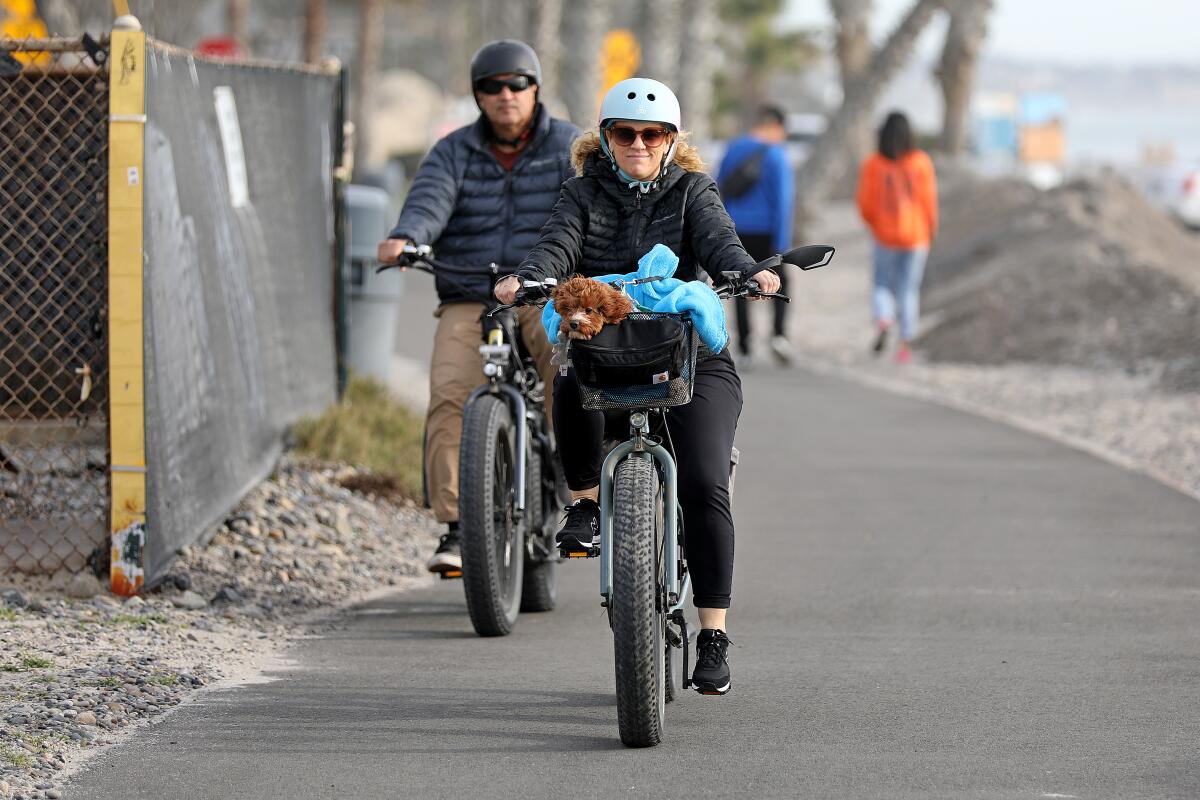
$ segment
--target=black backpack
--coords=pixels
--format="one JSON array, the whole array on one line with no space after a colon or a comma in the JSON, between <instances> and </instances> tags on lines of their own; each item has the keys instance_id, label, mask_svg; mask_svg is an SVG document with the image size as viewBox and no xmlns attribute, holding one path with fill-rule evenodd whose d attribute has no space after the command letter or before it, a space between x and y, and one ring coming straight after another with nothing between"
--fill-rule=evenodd
<instances>
[{"instance_id":1,"label":"black backpack","mask_svg":"<svg viewBox=\"0 0 1200 800\"><path fill-rule=\"evenodd\" d=\"M723 199L737 199L748 193L761 180L763 173L763 166L769 145L764 144L759 147L734 168L718 186Z\"/></svg>"}]
</instances>

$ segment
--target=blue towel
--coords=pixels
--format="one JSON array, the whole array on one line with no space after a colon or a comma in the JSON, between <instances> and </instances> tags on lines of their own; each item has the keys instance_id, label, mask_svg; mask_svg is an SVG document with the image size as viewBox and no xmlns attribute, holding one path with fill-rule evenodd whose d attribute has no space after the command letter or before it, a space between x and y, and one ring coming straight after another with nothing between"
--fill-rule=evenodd
<instances>
[{"instance_id":1,"label":"blue towel","mask_svg":"<svg viewBox=\"0 0 1200 800\"><path fill-rule=\"evenodd\" d=\"M662 275L663 280L624 287L626 292L640 309L658 312L689 313L700 338L713 353L720 353L729 341L723 305L713 289L702 281L684 281L670 277L678 267L679 259L668 246L659 243L639 260L637 271L633 273L603 275L593 279L607 283ZM554 310L553 303L547 303L544 309L542 321L550 342L557 344L561 316Z\"/></svg>"}]
</instances>

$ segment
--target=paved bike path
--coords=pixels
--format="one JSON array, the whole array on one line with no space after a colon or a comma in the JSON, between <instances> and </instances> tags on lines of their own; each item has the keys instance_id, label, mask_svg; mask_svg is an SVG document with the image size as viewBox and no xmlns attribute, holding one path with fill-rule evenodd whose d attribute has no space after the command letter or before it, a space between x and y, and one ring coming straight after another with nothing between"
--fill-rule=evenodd
<instances>
[{"instance_id":1,"label":"paved bike path","mask_svg":"<svg viewBox=\"0 0 1200 800\"><path fill-rule=\"evenodd\" d=\"M744 454L737 482L738 566L731 619L733 692L723 699L688 694L669 708L666 743L650 750L627 750L617 741L610 641L598 602L595 562L562 566L559 611L522 617L511 637L485 640L472 635L459 584L446 582L359 608L322 638L300 642L290 654L298 663L269 682L210 694L97 760L64 794L72 798L515 797L1182 798L1200 794L1200 504L1150 480L1050 442L948 409L793 370L751 374L738 442Z\"/></svg>"}]
</instances>

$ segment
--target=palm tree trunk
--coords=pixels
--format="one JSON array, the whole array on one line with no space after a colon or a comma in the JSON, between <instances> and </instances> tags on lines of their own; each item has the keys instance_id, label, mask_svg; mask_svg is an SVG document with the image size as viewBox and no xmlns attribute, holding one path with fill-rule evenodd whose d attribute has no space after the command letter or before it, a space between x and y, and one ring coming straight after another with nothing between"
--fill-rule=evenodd
<instances>
[{"instance_id":1,"label":"palm tree trunk","mask_svg":"<svg viewBox=\"0 0 1200 800\"><path fill-rule=\"evenodd\" d=\"M543 85L539 90L539 98L546 104L561 96L559 67L561 55L561 44L562 0L535 0L531 7L530 39L542 65L543 75Z\"/></svg>"},{"instance_id":2,"label":"palm tree trunk","mask_svg":"<svg viewBox=\"0 0 1200 800\"><path fill-rule=\"evenodd\" d=\"M304 53L304 59L307 63L314 64L320 61L324 53L327 22L325 0L307 0L305 20Z\"/></svg>"},{"instance_id":3,"label":"palm tree trunk","mask_svg":"<svg viewBox=\"0 0 1200 800\"><path fill-rule=\"evenodd\" d=\"M830 0L830 5L837 27L835 47L839 68L843 97L853 93L855 84L862 79L871 61L873 51L870 39L870 19L872 12L873 0ZM855 165L861 162L871 150L872 140L869 114L845 135L847 165Z\"/></svg>"},{"instance_id":4,"label":"palm tree trunk","mask_svg":"<svg viewBox=\"0 0 1200 800\"><path fill-rule=\"evenodd\" d=\"M939 66L935 71L944 99L943 124L938 148L950 156L959 157L966 146L967 114L974 85L978 57L987 33L987 18L993 4L992 0L955 0L947 5L950 21Z\"/></svg>"},{"instance_id":5,"label":"palm tree trunk","mask_svg":"<svg viewBox=\"0 0 1200 800\"><path fill-rule=\"evenodd\" d=\"M655 79L675 88L679 79L681 42L679 37L670 34L678 29L684 18L684 5L682 0L641 0L639 18L646 23L641 29L646 32L640 39L642 62L638 74ZM687 11L690 15L696 11L690 5Z\"/></svg>"},{"instance_id":6,"label":"palm tree trunk","mask_svg":"<svg viewBox=\"0 0 1200 800\"><path fill-rule=\"evenodd\" d=\"M508 39L523 39L527 36L528 24L527 4L521 0L489 0L483 7L483 40Z\"/></svg>"},{"instance_id":7,"label":"palm tree trunk","mask_svg":"<svg viewBox=\"0 0 1200 800\"><path fill-rule=\"evenodd\" d=\"M689 129L695 142L705 142L711 138L711 120L714 98L714 79L716 38L719 25L718 0L689 0L687 15L682 26L678 85L677 89L685 128Z\"/></svg>"},{"instance_id":8,"label":"palm tree trunk","mask_svg":"<svg viewBox=\"0 0 1200 800\"><path fill-rule=\"evenodd\" d=\"M240 46L248 51L248 36L247 21L249 0L228 0L227 12L228 16L228 33Z\"/></svg>"},{"instance_id":9,"label":"palm tree trunk","mask_svg":"<svg viewBox=\"0 0 1200 800\"><path fill-rule=\"evenodd\" d=\"M75 36L83 29L74 3L63 0L42 0L38 7L51 35L56 36Z\"/></svg>"},{"instance_id":10,"label":"palm tree trunk","mask_svg":"<svg viewBox=\"0 0 1200 800\"><path fill-rule=\"evenodd\" d=\"M358 59L357 90L354 94L356 102L353 118L355 122L355 159L354 169L356 173L367 167L371 154L369 129L378 75L384 23L384 9L383 0L359 0Z\"/></svg>"},{"instance_id":11,"label":"palm tree trunk","mask_svg":"<svg viewBox=\"0 0 1200 800\"><path fill-rule=\"evenodd\" d=\"M847 135L867 121L886 86L910 56L918 38L945 0L917 0L875 56L860 79L852 85L840 108L832 117L826 130L815 144L812 153L799 171L797 195L804 219L815 218L819 205L827 198L836 182L844 175L847 165L845 142Z\"/></svg>"},{"instance_id":12,"label":"palm tree trunk","mask_svg":"<svg viewBox=\"0 0 1200 800\"><path fill-rule=\"evenodd\" d=\"M864 73L871 60L872 50L869 35L869 25L872 8L872 0L830 0L830 8L837 26L835 46L843 92Z\"/></svg>"},{"instance_id":13,"label":"palm tree trunk","mask_svg":"<svg viewBox=\"0 0 1200 800\"><path fill-rule=\"evenodd\" d=\"M611 6L610 0L590 0L579 7L573 7L563 19L562 28L564 51L561 94L572 121L584 128L596 125L601 78L600 71L601 42L609 22Z\"/></svg>"}]
</instances>

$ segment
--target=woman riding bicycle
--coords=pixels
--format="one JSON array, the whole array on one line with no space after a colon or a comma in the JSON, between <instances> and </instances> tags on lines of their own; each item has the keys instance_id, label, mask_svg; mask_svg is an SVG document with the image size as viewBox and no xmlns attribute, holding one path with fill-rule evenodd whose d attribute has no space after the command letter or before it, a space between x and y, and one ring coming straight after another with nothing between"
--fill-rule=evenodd
<instances>
[{"instance_id":1,"label":"woman riding bicycle","mask_svg":"<svg viewBox=\"0 0 1200 800\"><path fill-rule=\"evenodd\" d=\"M742 246L713 181L705 172L697 151L686 143L677 98L666 85L651 79L629 79L616 84L602 100L599 128L577 138L571 152L577 176L564 182L554 213L516 274L498 283L494 293L501 302L512 303L522 280L565 279L575 274L592 276L628 272L641 256L659 243L667 246L681 259L674 277L687 281L736 270L749 277L757 265ZM726 621L732 586L734 535L729 489L730 456L742 403L741 383L727 348L697 364L693 401L669 411L667 425L678 466L678 492L683 511L686 551L701 628L697 643L698 663L691 681L700 692L724 694L730 686ZM572 502L557 540L559 545L591 547L597 539L599 526L598 494L605 420L602 412L584 410L574 373L559 374L554 383L554 423ZM779 291L779 277L769 269L754 275L763 293Z\"/></svg>"}]
</instances>

